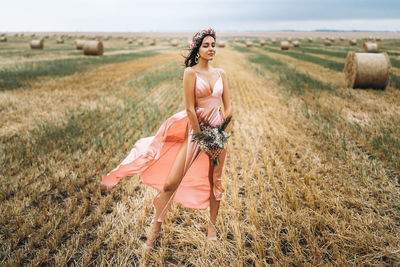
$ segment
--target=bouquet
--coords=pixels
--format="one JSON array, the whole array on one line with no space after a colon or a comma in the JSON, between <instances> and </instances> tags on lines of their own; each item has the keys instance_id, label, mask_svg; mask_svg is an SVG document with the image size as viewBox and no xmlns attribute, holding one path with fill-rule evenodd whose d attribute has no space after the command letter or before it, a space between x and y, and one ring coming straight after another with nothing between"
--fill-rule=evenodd
<instances>
[{"instance_id":1,"label":"bouquet","mask_svg":"<svg viewBox=\"0 0 400 267\"><path fill-rule=\"evenodd\" d=\"M196 133L191 142L197 141L201 149L202 150L207 153L207 154L212 160L214 166L218 165L219 161L218 156L222 152L224 148L224 144L230 136L224 131L230 121L232 116L230 114L221 125L217 127L214 127L204 123L200 124L200 132Z\"/></svg>"}]
</instances>

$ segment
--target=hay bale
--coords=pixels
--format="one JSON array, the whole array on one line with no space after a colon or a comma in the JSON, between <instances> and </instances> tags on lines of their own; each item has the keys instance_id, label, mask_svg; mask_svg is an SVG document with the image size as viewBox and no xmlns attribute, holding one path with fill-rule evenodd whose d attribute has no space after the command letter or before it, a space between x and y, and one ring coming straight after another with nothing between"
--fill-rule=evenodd
<instances>
[{"instance_id":1,"label":"hay bale","mask_svg":"<svg viewBox=\"0 0 400 267\"><path fill-rule=\"evenodd\" d=\"M138 41L138 45L144 45L144 43L143 39L139 39Z\"/></svg>"},{"instance_id":2,"label":"hay bale","mask_svg":"<svg viewBox=\"0 0 400 267\"><path fill-rule=\"evenodd\" d=\"M349 40L349 45L354 46L358 45L357 44L357 40L355 39L351 39L353 40Z\"/></svg>"},{"instance_id":3,"label":"hay bale","mask_svg":"<svg viewBox=\"0 0 400 267\"><path fill-rule=\"evenodd\" d=\"M156 40L154 39L153 38L150 42L150 46L155 46L156 44Z\"/></svg>"},{"instance_id":4,"label":"hay bale","mask_svg":"<svg viewBox=\"0 0 400 267\"><path fill-rule=\"evenodd\" d=\"M253 45L254 44L250 41L248 40L245 42L247 48L248 47L252 47Z\"/></svg>"},{"instance_id":5,"label":"hay bale","mask_svg":"<svg viewBox=\"0 0 400 267\"><path fill-rule=\"evenodd\" d=\"M311 42L309 43L313 42L313 38L312 37L309 37L307 38L308 42Z\"/></svg>"},{"instance_id":6,"label":"hay bale","mask_svg":"<svg viewBox=\"0 0 400 267\"><path fill-rule=\"evenodd\" d=\"M61 44L65 42L64 41L62 38L58 38L56 41L57 44Z\"/></svg>"},{"instance_id":7,"label":"hay bale","mask_svg":"<svg viewBox=\"0 0 400 267\"><path fill-rule=\"evenodd\" d=\"M86 41L87 40L77 39L73 42L75 42L76 49L81 50L83 49L84 44Z\"/></svg>"},{"instance_id":8,"label":"hay bale","mask_svg":"<svg viewBox=\"0 0 400 267\"><path fill-rule=\"evenodd\" d=\"M43 49L44 45L44 39L34 39L36 40L31 40L30 45L31 49Z\"/></svg>"},{"instance_id":9,"label":"hay bale","mask_svg":"<svg viewBox=\"0 0 400 267\"><path fill-rule=\"evenodd\" d=\"M329 40L330 41L333 43L334 41L335 43L335 38L334 37L330 37Z\"/></svg>"},{"instance_id":10,"label":"hay bale","mask_svg":"<svg viewBox=\"0 0 400 267\"><path fill-rule=\"evenodd\" d=\"M370 53L379 53L379 48L377 43L367 42L366 41L363 45L364 51Z\"/></svg>"},{"instance_id":11,"label":"hay bale","mask_svg":"<svg viewBox=\"0 0 400 267\"><path fill-rule=\"evenodd\" d=\"M379 37L375 37L375 41L381 41L381 38Z\"/></svg>"},{"instance_id":12,"label":"hay bale","mask_svg":"<svg viewBox=\"0 0 400 267\"><path fill-rule=\"evenodd\" d=\"M280 45L281 50L289 50L290 46L289 42L287 41L282 41L281 40Z\"/></svg>"},{"instance_id":13,"label":"hay bale","mask_svg":"<svg viewBox=\"0 0 400 267\"><path fill-rule=\"evenodd\" d=\"M331 41L329 40L324 40L323 42L324 46L331 46Z\"/></svg>"},{"instance_id":14,"label":"hay bale","mask_svg":"<svg viewBox=\"0 0 400 267\"><path fill-rule=\"evenodd\" d=\"M0 38L0 42L7 42L7 37L5 36L1 36Z\"/></svg>"},{"instance_id":15,"label":"hay bale","mask_svg":"<svg viewBox=\"0 0 400 267\"><path fill-rule=\"evenodd\" d=\"M226 46L226 42L222 40L223 41L219 41L218 46L219 47L223 48L224 47Z\"/></svg>"},{"instance_id":16,"label":"hay bale","mask_svg":"<svg viewBox=\"0 0 400 267\"><path fill-rule=\"evenodd\" d=\"M96 40L92 40L88 41L85 41L84 45L83 46L83 51L84 55L103 55L104 49L102 41Z\"/></svg>"},{"instance_id":17,"label":"hay bale","mask_svg":"<svg viewBox=\"0 0 400 267\"><path fill-rule=\"evenodd\" d=\"M171 41L171 45L175 47L178 46L178 41L175 39L174 39Z\"/></svg>"},{"instance_id":18,"label":"hay bale","mask_svg":"<svg viewBox=\"0 0 400 267\"><path fill-rule=\"evenodd\" d=\"M340 41L344 41L344 37L342 35L339 39Z\"/></svg>"},{"instance_id":19,"label":"hay bale","mask_svg":"<svg viewBox=\"0 0 400 267\"><path fill-rule=\"evenodd\" d=\"M298 40L294 40L296 41L293 41L293 46L295 47L299 47L300 45L299 41Z\"/></svg>"},{"instance_id":20,"label":"hay bale","mask_svg":"<svg viewBox=\"0 0 400 267\"><path fill-rule=\"evenodd\" d=\"M133 42L133 40L132 39L128 39L127 42L128 44L132 44Z\"/></svg>"},{"instance_id":21,"label":"hay bale","mask_svg":"<svg viewBox=\"0 0 400 267\"><path fill-rule=\"evenodd\" d=\"M389 57L386 53L357 53L350 51L347 56L344 71L346 81L348 88L368 88L385 89L389 82L391 65Z\"/></svg>"},{"instance_id":22,"label":"hay bale","mask_svg":"<svg viewBox=\"0 0 400 267\"><path fill-rule=\"evenodd\" d=\"M266 42L263 38L262 40L260 40L259 44L260 42L260 46L265 46Z\"/></svg>"},{"instance_id":23,"label":"hay bale","mask_svg":"<svg viewBox=\"0 0 400 267\"><path fill-rule=\"evenodd\" d=\"M287 42L292 43L292 39L293 38L289 37L287 38Z\"/></svg>"},{"instance_id":24,"label":"hay bale","mask_svg":"<svg viewBox=\"0 0 400 267\"><path fill-rule=\"evenodd\" d=\"M271 41L272 44L275 44L276 43L276 39L274 38L272 38Z\"/></svg>"}]
</instances>

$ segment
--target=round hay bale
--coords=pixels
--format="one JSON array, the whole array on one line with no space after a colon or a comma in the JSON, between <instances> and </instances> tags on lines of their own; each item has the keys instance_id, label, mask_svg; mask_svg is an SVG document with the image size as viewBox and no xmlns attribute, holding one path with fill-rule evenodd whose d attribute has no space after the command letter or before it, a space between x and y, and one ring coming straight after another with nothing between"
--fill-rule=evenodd
<instances>
[{"instance_id":1,"label":"round hay bale","mask_svg":"<svg viewBox=\"0 0 400 267\"><path fill-rule=\"evenodd\" d=\"M272 38L271 41L272 44L276 44L276 39L274 38Z\"/></svg>"},{"instance_id":2,"label":"round hay bale","mask_svg":"<svg viewBox=\"0 0 400 267\"><path fill-rule=\"evenodd\" d=\"M178 46L178 41L175 39L174 39L171 41L171 45L175 47Z\"/></svg>"},{"instance_id":3,"label":"round hay bale","mask_svg":"<svg viewBox=\"0 0 400 267\"><path fill-rule=\"evenodd\" d=\"M309 37L307 38L308 42L311 42L309 43L313 42L313 38L312 37Z\"/></svg>"},{"instance_id":4,"label":"round hay bale","mask_svg":"<svg viewBox=\"0 0 400 267\"><path fill-rule=\"evenodd\" d=\"M289 37L287 38L287 42L292 43L292 39L293 38Z\"/></svg>"},{"instance_id":5,"label":"round hay bale","mask_svg":"<svg viewBox=\"0 0 400 267\"><path fill-rule=\"evenodd\" d=\"M0 38L0 42L7 42L7 37L5 36L1 36Z\"/></svg>"},{"instance_id":6,"label":"round hay bale","mask_svg":"<svg viewBox=\"0 0 400 267\"><path fill-rule=\"evenodd\" d=\"M330 37L329 40L330 41L333 43L334 41L335 43L335 38L334 37Z\"/></svg>"},{"instance_id":7,"label":"round hay bale","mask_svg":"<svg viewBox=\"0 0 400 267\"><path fill-rule=\"evenodd\" d=\"M86 41L83 46L83 49L84 55L103 55L104 49L103 44L101 41L95 40L89 40L91 41Z\"/></svg>"},{"instance_id":8,"label":"round hay bale","mask_svg":"<svg viewBox=\"0 0 400 267\"><path fill-rule=\"evenodd\" d=\"M76 38L75 43L76 49L81 50L83 49L84 44L86 41L87 40L77 39Z\"/></svg>"},{"instance_id":9,"label":"round hay bale","mask_svg":"<svg viewBox=\"0 0 400 267\"><path fill-rule=\"evenodd\" d=\"M298 40L294 40L296 41L293 41L293 46L295 47L299 47L300 45L299 41Z\"/></svg>"},{"instance_id":10,"label":"round hay bale","mask_svg":"<svg viewBox=\"0 0 400 267\"><path fill-rule=\"evenodd\" d=\"M323 42L324 46L331 46L331 41L329 40L324 40Z\"/></svg>"},{"instance_id":11,"label":"round hay bale","mask_svg":"<svg viewBox=\"0 0 400 267\"><path fill-rule=\"evenodd\" d=\"M363 45L364 51L368 53L379 53L379 48L377 43L367 42L366 41Z\"/></svg>"},{"instance_id":12,"label":"round hay bale","mask_svg":"<svg viewBox=\"0 0 400 267\"><path fill-rule=\"evenodd\" d=\"M345 39L342 35L339 39L340 41L344 41Z\"/></svg>"},{"instance_id":13,"label":"round hay bale","mask_svg":"<svg viewBox=\"0 0 400 267\"><path fill-rule=\"evenodd\" d=\"M65 42L64 41L62 38L58 38L56 41L57 44L61 44Z\"/></svg>"},{"instance_id":14,"label":"round hay bale","mask_svg":"<svg viewBox=\"0 0 400 267\"><path fill-rule=\"evenodd\" d=\"M154 39L153 38L150 42L150 46L155 46L156 44L156 40Z\"/></svg>"},{"instance_id":15,"label":"round hay bale","mask_svg":"<svg viewBox=\"0 0 400 267\"><path fill-rule=\"evenodd\" d=\"M248 40L245 42L247 48L248 47L252 47L253 45L254 44L250 41Z\"/></svg>"},{"instance_id":16,"label":"round hay bale","mask_svg":"<svg viewBox=\"0 0 400 267\"><path fill-rule=\"evenodd\" d=\"M386 53L357 53L350 51L347 56L344 71L346 81L348 88L368 88L385 89L389 82L391 65L389 57Z\"/></svg>"},{"instance_id":17,"label":"round hay bale","mask_svg":"<svg viewBox=\"0 0 400 267\"><path fill-rule=\"evenodd\" d=\"M289 42L287 41L282 41L281 40L280 45L281 50L289 50L290 46Z\"/></svg>"},{"instance_id":18,"label":"round hay bale","mask_svg":"<svg viewBox=\"0 0 400 267\"><path fill-rule=\"evenodd\" d=\"M353 40L349 40L349 45L354 46L358 45L357 44L357 40L355 39L351 39Z\"/></svg>"},{"instance_id":19,"label":"round hay bale","mask_svg":"<svg viewBox=\"0 0 400 267\"><path fill-rule=\"evenodd\" d=\"M375 37L375 41L381 41L381 38L379 37Z\"/></svg>"},{"instance_id":20,"label":"round hay bale","mask_svg":"<svg viewBox=\"0 0 400 267\"><path fill-rule=\"evenodd\" d=\"M36 40L31 40L30 45L31 49L43 49L44 45L44 39L34 39Z\"/></svg>"},{"instance_id":21,"label":"round hay bale","mask_svg":"<svg viewBox=\"0 0 400 267\"><path fill-rule=\"evenodd\" d=\"M218 46L219 47L223 48L224 47L226 46L226 42L222 40L223 41L219 41Z\"/></svg>"},{"instance_id":22,"label":"round hay bale","mask_svg":"<svg viewBox=\"0 0 400 267\"><path fill-rule=\"evenodd\" d=\"M260 46L265 46L266 42L263 38L262 40L260 40L259 44L260 42Z\"/></svg>"},{"instance_id":23,"label":"round hay bale","mask_svg":"<svg viewBox=\"0 0 400 267\"><path fill-rule=\"evenodd\" d=\"M144 43L143 39L139 39L138 41L138 45L144 45Z\"/></svg>"},{"instance_id":24,"label":"round hay bale","mask_svg":"<svg viewBox=\"0 0 400 267\"><path fill-rule=\"evenodd\" d=\"M133 42L133 40L132 39L128 39L127 42L128 44L132 44Z\"/></svg>"}]
</instances>

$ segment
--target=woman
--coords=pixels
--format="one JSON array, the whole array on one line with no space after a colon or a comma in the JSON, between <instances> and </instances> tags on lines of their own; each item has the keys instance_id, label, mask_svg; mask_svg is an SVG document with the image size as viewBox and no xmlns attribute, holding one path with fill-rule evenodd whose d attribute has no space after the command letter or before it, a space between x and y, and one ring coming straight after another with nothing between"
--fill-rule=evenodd
<instances>
[{"instance_id":1,"label":"woman","mask_svg":"<svg viewBox=\"0 0 400 267\"><path fill-rule=\"evenodd\" d=\"M198 143L191 141L195 134L201 131L199 125L203 122L215 126L220 125L232 112L227 79L225 72L221 69L213 68L209 65L209 61L214 59L216 51L215 42L216 38L214 29L209 29L198 32L194 37L185 61L186 68L183 77L183 85L186 109L175 114L166 120L161 126L155 136L138 139L130 153L119 166L103 177L102 183L110 188L119 182L120 178L133 175L139 173L143 183L151 186L159 191L153 201L155 212L150 233L145 243L146 247L153 247L155 241L160 235L162 222L173 200L188 208L199 209L205 209L210 205L210 216L207 236L207 240L217 240L215 225L221 198L223 191L221 183L221 178L224 161L226 154L226 148L219 156L219 164L214 166L211 159L205 152L201 151ZM222 97L225 114L222 114L220 103ZM230 122L225 131L229 134L232 122Z\"/></svg>"}]
</instances>

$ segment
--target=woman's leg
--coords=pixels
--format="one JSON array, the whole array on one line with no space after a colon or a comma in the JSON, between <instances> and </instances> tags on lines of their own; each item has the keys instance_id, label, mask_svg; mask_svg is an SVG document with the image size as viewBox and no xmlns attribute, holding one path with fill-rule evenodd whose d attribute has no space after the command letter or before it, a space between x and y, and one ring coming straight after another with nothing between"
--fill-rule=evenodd
<instances>
[{"instance_id":1,"label":"woman's leg","mask_svg":"<svg viewBox=\"0 0 400 267\"><path fill-rule=\"evenodd\" d=\"M186 127L185 135L185 139L180 148L178 152L174 162L169 173L163 188L159 195L155 205L156 209L156 212L154 216L154 222L152 226L152 231L160 231L162 222L159 222L158 219L165 208L169 209L166 206L172 195L180 184L183 178L184 164L185 166L187 148L188 140L187 135L188 137L188 127Z\"/></svg>"},{"instance_id":2,"label":"woman's leg","mask_svg":"<svg viewBox=\"0 0 400 267\"><path fill-rule=\"evenodd\" d=\"M213 178L214 166L212 165L212 161L210 158L209 163L209 173L210 193L210 218L211 222L215 225L217 216L220 204L220 201L217 201L213 192Z\"/></svg>"},{"instance_id":3,"label":"woman's leg","mask_svg":"<svg viewBox=\"0 0 400 267\"><path fill-rule=\"evenodd\" d=\"M209 175L210 191L210 221L208 224L207 237L217 237L215 226L218 213L220 204L220 201L217 201L214 194L213 189L214 184L213 180L214 166L212 165L212 161L210 158L209 163L209 172L208 177Z\"/></svg>"}]
</instances>

